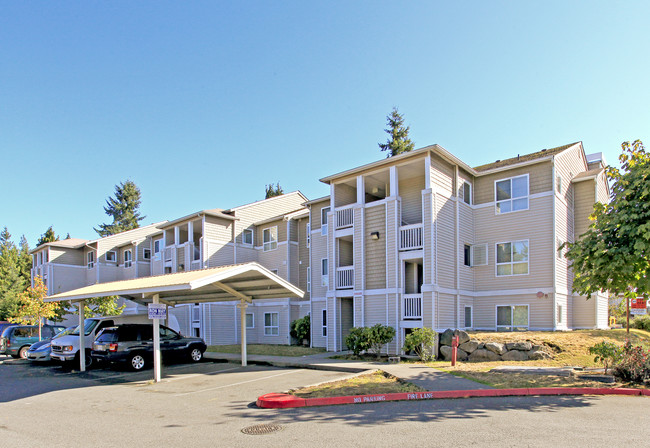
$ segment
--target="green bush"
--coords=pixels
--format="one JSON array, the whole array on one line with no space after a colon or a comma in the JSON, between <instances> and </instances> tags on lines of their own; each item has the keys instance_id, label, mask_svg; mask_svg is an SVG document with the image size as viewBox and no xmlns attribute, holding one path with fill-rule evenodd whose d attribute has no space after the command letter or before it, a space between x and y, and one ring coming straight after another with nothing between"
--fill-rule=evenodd
<instances>
[{"instance_id":1,"label":"green bush","mask_svg":"<svg viewBox=\"0 0 650 448\"><path fill-rule=\"evenodd\" d=\"M367 333L367 328L363 327L353 327L348 334L345 339L345 343L348 349L352 351L354 355L359 356L362 351L366 351L369 347Z\"/></svg>"},{"instance_id":2,"label":"green bush","mask_svg":"<svg viewBox=\"0 0 650 448\"><path fill-rule=\"evenodd\" d=\"M403 351L407 353L414 350L421 361L429 361L434 358L433 351L433 347L435 340L435 332L430 328L419 328L414 330L405 337L403 348Z\"/></svg>"},{"instance_id":3,"label":"green bush","mask_svg":"<svg viewBox=\"0 0 650 448\"><path fill-rule=\"evenodd\" d=\"M302 318L296 320L291 323L290 330L290 335L298 340L298 344L302 344L304 340L310 341L310 317L311 316L307 315Z\"/></svg>"},{"instance_id":4,"label":"green bush","mask_svg":"<svg viewBox=\"0 0 650 448\"><path fill-rule=\"evenodd\" d=\"M602 362L604 366L605 372L606 374L608 370L608 367L613 365L620 359L622 352L622 347L612 342L603 341L589 348L589 353L595 355L594 362Z\"/></svg>"},{"instance_id":5,"label":"green bush","mask_svg":"<svg viewBox=\"0 0 650 448\"><path fill-rule=\"evenodd\" d=\"M626 341L621 354L616 364L612 369L615 376L625 381L642 383L646 380L650 379L650 351L644 349L640 346L633 346L630 341Z\"/></svg>"},{"instance_id":6,"label":"green bush","mask_svg":"<svg viewBox=\"0 0 650 448\"><path fill-rule=\"evenodd\" d=\"M367 340L369 346L369 350L373 352L379 358L382 346L392 341L395 336L395 328L381 324L377 324L371 327L366 328Z\"/></svg>"},{"instance_id":7,"label":"green bush","mask_svg":"<svg viewBox=\"0 0 650 448\"><path fill-rule=\"evenodd\" d=\"M636 317L630 323L630 327L632 328L650 331L650 315L640 315Z\"/></svg>"}]
</instances>

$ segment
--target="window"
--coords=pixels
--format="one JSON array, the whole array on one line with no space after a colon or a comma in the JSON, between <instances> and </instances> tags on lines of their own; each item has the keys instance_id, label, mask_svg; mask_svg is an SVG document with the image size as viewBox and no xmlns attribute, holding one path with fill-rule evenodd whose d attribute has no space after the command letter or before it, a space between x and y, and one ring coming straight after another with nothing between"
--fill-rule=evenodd
<instances>
[{"instance_id":1,"label":"window","mask_svg":"<svg viewBox=\"0 0 650 448\"><path fill-rule=\"evenodd\" d=\"M242 243L245 245L253 245L253 230L251 229L244 229L242 233Z\"/></svg>"},{"instance_id":2,"label":"window","mask_svg":"<svg viewBox=\"0 0 650 448\"><path fill-rule=\"evenodd\" d=\"M311 267L307 267L307 292L311 292Z\"/></svg>"},{"instance_id":3,"label":"window","mask_svg":"<svg viewBox=\"0 0 650 448\"><path fill-rule=\"evenodd\" d=\"M87 268L90 269L94 267L95 253L91 251L87 253Z\"/></svg>"},{"instance_id":4,"label":"window","mask_svg":"<svg viewBox=\"0 0 650 448\"><path fill-rule=\"evenodd\" d=\"M105 253L105 258L107 262L115 262L116 260L116 252L114 251L109 251Z\"/></svg>"},{"instance_id":5,"label":"window","mask_svg":"<svg viewBox=\"0 0 650 448\"><path fill-rule=\"evenodd\" d=\"M464 265L467 266L471 266L471 246L466 244L464 246Z\"/></svg>"},{"instance_id":6,"label":"window","mask_svg":"<svg viewBox=\"0 0 650 448\"><path fill-rule=\"evenodd\" d=\"M129 249L124 251L124 267L127 268L132 266L132 251Z\"/></svg>"},{"instance_id":7,"label":"window","mask_svg":"<svg viewBox=\"0 0 650 448\"><path fill-rule=\"evenodd\" d=\"M523 305L521 306L497 306L497 331L505 331L528 330L528 305Z\"/></svg>"},{"instance_id":8,"label":"window","mask_svg":"<svg viewBox=\"0 0 650 448\"><path fill-rule=\"evenodd\" d=\"M272 269L271 272L276 275L278 275L278 269Z\"/></svg>"},{"instance_id":9,"label":"window","mask_svg":"<svg viewBox=\"0 0 650 448\"><path fill-rule=\"evenodd\" d=\"M482 266L487 265L488 261L488 249L487 244L483 243L484 244L479 244L471 245L470 250L470 266Z\"/></svg>"},{"instance_id":10,"label":"window","mask_svg":"<svg viewBox=\"0 0 650 448\"><path fill-rule=\"evenodd\" d=\"M160 336L160 340L163 341L167 340L180 339L180 336L174 331L166 327L161 326L159 329Z\"/></svg>"},{"instance_id":11,"label":"window","mask_svg":"<svg viewBox=\"0 0 650 448\"><path fill-rule=\"evenodd\" d=\"M524 241L518 241L503 243L498 243L496 246L497 259L496 268L496 275L499 276L522 275L528 274L529 270L528 263L529 259L528 240Z\"/></svg>"},{"instance_id":12,"label":"window","mask_svg":"<svg viewBox=\"0 0 650 448\"><path fill-rule=\"evenodd\" d=\"M471 205L471 186L468 182L464 181L463 184L463 200L466 204Z\"/></svg>"},{"instance_id":13,"label":"window","mask_svg":"<svg viewBox=\"0 0 650 448\"><path fill-rule=\"evenodd\" d=\"M279 312L268 312L264 314L264 336L275 336L279 335Z\"/></svg>"},{"instance_id":14,"label":"window","mask_svg":"<svg viewBox=\"0 0 650 448\"><path fill-rule=\"evenodd\" d=\"M311 232L310 225L309 222L306 226L306 247L310 248L311 236Z\"/></svg>"},{"instance_id":15,"label":"window","mask_svg":"<svg viewBox=\"0 0 650 448\"><path fill-rule=\"evenodd\" d=\"M321 270L322 286L328 286L329 281L328 276L328 260L327 258L323 258L322 260L321 258Z\"/></svg>"},{"instance_id":16,"label":"window","mask_svg":"<svg viewBox=\"0 0 650 448\"><path fill-rule=\"evenodd\" d=\"M495 182L496 210L497 214L507 213L522 210L528 210L528 175L524 175Z\"/></svg>"},{"instance_id":17,"label":"window","mask_svg":"<svg viewBox=\"0 0 650 448\"><path fill-rule=\"evenodd\" d=\"M322 311L322 335L323 337L327 337L327 311L328 310L324 309Z\"/></svg>"},{"instance_id":18,"label":"window","mask_svg":"<svg viewBox=\"0 0 650 448\"><path fill-rule=\"evenodd\" d=\"M45 263L49 262L49 249L48 249L44 251L44 253Z\"/></svg>"},{"instance_id":19,"label":"window","mask_svg":"<svg viewBox=\"0 0 650 448\"><path fill-rule=\"evenodd\" d=\"M465 306L464 309L464 327L467 328L471 328L472 326L472 307L470 306Z\"/></svg>"},{"instance_id":20,"label":"window","mask_svg":"<svg viewBox=\"0 0 650 448\"><path fill-rule=\"evenodd\" d=\"M323 235L327 235L328 231L328 214L330 211L330 207L326 207L322 209L321 210L321 234Z\"/></svg>"},{"instance_id":21,"label":"window","mask_svg":"<svg viewBox=\"0 0 650 448\"><path fill-rule=\"evenodd\" d=\"M160 256L162 239L158 239L153 241L153 250L154 256L156 259L160 259Z\"/></svg>"},{"instance_id":22,"label":"window","mask_svg":"<svg viewBox=\"0 0 650 448\"><path fill-rule=\"evenodd\" d=\"M268 251L273 250L277 248L277 241L278 239L277 234L278 230L276 225L275 227L268 228L263 230L263 251Z\"/></svg>"},{"instance_id":23,"label":"window","mask_svg":"<svg viewBox=\"0 0 650 448\"><path fill-rule=\"evenodd\" d=\"M151 258L151 250L147 248L144 248L143 251L143 259L146 260L150 260Z\"/></svg>"},{"instance_id":24,"label":"window","mask_svg":"<svg viewBox=\"0 0 650 448\"><path fill-rule=\"evenodd\" d=\"M196 304L194 304L192 312L192 322L200 322L200 306L197 302Z\"/></svg>"},{"instance_id":25,"label":"window","mask_svg":"<svg viewBox=\"0 0 650 448\"><path fill-rule=\"evenodd\" d=\"M252 313L246 313L246 328L249 329L253 329L254 327L254 314Z\"/></svg>"}]
</instances>

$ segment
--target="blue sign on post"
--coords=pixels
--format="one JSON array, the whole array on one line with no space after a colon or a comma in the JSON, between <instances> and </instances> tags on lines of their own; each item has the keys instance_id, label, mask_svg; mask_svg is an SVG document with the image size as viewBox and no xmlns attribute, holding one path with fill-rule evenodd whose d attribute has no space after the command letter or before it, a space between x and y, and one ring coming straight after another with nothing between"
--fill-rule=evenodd
<instances>
[{"instance_id":1,"label":"blue sign on post","mask_svg":"<svg viewBox=\"0 0 650 448\"><path fill-rule=\"evenodd\" d=\"M165 304L157 304L150 303L148 306L148 319L166 319L167 315L167 308Z\"/></svg>"}]
</instances>

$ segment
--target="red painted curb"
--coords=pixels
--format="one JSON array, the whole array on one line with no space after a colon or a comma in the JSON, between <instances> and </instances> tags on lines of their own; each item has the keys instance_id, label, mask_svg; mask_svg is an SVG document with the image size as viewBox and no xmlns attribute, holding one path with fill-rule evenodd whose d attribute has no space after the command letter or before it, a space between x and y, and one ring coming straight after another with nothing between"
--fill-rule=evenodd
<instances>
[{"instance_id":1,"label":"red painted curb","mask_svg":"<svg viewBox=\"0 0 650 448\"><path fill-rule=\"evenodd\" d=\"M272 393L260 396L256 402L258 407L267 408L286 408L365 403L388 401L401 401L484 397L527 396L579 395L617 395L650 396L650 390L644 389L616 388L520 388L518 389L492 389L470 390L439 391L404 393L395 393L368 395L348 396L303 399L292 395Z\"/></svg>"}]
</instances>

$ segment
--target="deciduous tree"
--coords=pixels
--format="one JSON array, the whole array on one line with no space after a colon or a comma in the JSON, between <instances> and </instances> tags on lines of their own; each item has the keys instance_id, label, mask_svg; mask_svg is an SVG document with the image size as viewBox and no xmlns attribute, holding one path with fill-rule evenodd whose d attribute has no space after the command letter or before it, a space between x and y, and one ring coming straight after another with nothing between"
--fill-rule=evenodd
<instances>
[{"instance_id":1,"label":"deciduous tree","mask_svg":"<svg viewBox=\"0 0 650 448\"><path fill-rule=\"evenodd\" d=\"M12 322L30 325L38 325L39 331L39 339L41 341L43 320L51 318L55 316L55 311L57 304L53 302L45 302L44 299L47 295L47 288L39 275L34 278L34 285L27 288L28 289L19 295L20 306L17 315L8 319Z\"/></svg>"}]
</instances>

